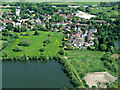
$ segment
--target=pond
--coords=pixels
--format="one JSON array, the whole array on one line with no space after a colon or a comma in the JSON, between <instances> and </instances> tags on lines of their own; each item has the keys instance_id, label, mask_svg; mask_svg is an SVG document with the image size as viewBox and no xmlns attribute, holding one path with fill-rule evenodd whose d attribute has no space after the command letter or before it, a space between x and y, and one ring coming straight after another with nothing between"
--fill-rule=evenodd
<instances>
[{"instance_id":1,"label":"pond","mask_svg":"<svg viewBox=\"0 0 120 90\"><path fill-rule=\"evenodd\" d=\"M15 62L6 61L2 63L2 87L5 88L61 88L65 87L69 88L73 88L73 86L70 82L70 80L65 74L62 70L62 66L59 63L55 62L48 61L44 63L42 63L38 61L31 61L21 62L19 61Z\"/></svg>"},{"instance_id":2,"label":"pond","mask_svg":"<svg viewBox=\"0 0 120 90\"><path fill-rule=\"evenodd\" d=\"M115 40L114 43L116 48L120 48L120 40Z\"/></svg>"}]
</instances>

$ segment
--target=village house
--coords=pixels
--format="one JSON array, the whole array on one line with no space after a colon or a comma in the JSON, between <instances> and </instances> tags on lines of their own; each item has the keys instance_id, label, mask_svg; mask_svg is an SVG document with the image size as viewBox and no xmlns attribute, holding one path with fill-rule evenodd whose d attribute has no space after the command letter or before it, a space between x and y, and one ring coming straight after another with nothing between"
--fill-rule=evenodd
<instances>
[{"instance_id":1,"label":"village house","mask_svg":"<svg viewBox=\"0 0 120 90\"><path fill-rule=\"evenodd\" d=\"M18 15L19 17L20 12L20 8L21 7L17 6L16 11L16 15Z\"/></svg>"}]
</instances>

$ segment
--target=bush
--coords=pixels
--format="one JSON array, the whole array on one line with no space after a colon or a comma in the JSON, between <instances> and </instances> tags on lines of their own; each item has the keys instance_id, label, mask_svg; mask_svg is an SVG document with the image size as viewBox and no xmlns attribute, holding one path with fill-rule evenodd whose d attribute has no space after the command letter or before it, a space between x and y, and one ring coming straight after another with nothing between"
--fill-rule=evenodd
<instances>
[{"instance_id":1,"label":"bush","mask_svg":"<svg viewBox=\"0 0 120 90\"><path fill-rule=\"evenodd\" d=\"M39 33L37 29L34 34L35 35L39 35Z\"/></svg>"},{"instance_id":2,"label":"bush","mask_svg":"<svg viewBox=\"0 0 120 90\"><path fill-rule=\"evenodd\" d=\"M79 74L82 79L85 75L84 73L80 73L82 74Z\"/></svg>"},{"instance_id":3,"label":"bush","mask_svg":"<svg viewBox=\"0 0 120 90\"><path fill-rule=\"evenodd\" d=\"M47 61L47 57L43 55L41 55L40 58L40 60Z\"/></svg>"},{"instance_id":4,"label":"bush","mask_svg":"<svg viewBox=\"0 0 120 90\"><path fill-rule=\"evenodd\" d=\"M53 59L58 60L60 59L58 55L54 56L53 55Z\"/></svg>"},{"instance_id":5,"label":"bush","mask_svg":"<svg viewBox=\"0 0 120 90\"><path fill-rule=\"evenodd\" d=\"M16 47L12 50L15 52L18 52L23 50L22 47L18 46L14 46Z\"/></svg>"},{"instance_id":6,"label":"bush","mask_svg":"<svg viewBox=\"0 0 120 90\"><path fill-rule=\"evenodd\" d=\"M107 49L106 45L102 44L100 46L100 50L105 51Z\"/></svg>"},{"instance_id":7,"label":"bush","mask_svg":"<svg viewBox=\"0 0 120 90\"><path fill-rule=\"evenodd\" d=\"M8 42L7 43L6 41L2 43L2 48L4 48Z\"/></svg>"},{"instance_id":8,"label":"bush","mask_svg":"<svg viewBox=\"0 0 120 90\"><path fill-rule=\"evenodd\" d=\"M43 47L39 50L42 52L44 52L45 49Z\"/></svg>"},{"instance_id":9,"label":"bush","mask_svg":"<svg viewBox=\"0 0 120 90\"><path fill-rule=\"evenodd\" d=\"M29 36L29 33L25 33L27 34L23 34L23 36Z\"/></svg>"},{"instance_id":10,"label":"bush","mask_svg":"<svg viewBox=\"0 0 120 90\"><path fill-rule=\"evenodd\" d=\"M6 36L2 36L2 40L6 41L10 39L10 38Z\"/></svg>"},{"instance_id":11,"label":"bush","mask_svg":"<svg viewBox=\"0 0 120 90\"><path fill-rule=\"evenodd\" d=\"M8 55L7 51L5 51L2 53L4 57L7 57Z\"/></svg>"},{"instance_id":12,"label":"bush","mask_svg":"<svg viewBox=\"0 0 120 90\"><path fill-rule=\"evenodd\" d=\"M48 38L43 42L46 43L47 43L47 44L51 42L50 38Z\"/></svg>"},{"instance_id":13,"label":"bush","mask_svg":"<svg viewBox=\"0 0 120 90\"><path fill-rule=\"evenodd\" d=\"M21 43L17 44L20 46L29 46L31 44L30 41L23 40L19 42Z\"/></svg>"},{"instance_id":14,"label":"bush","mask_svg":"<svg viewBox=\"0 0 120 90\"><path fill-rule=\"evenodd\" d=\"M72 50L74 48L70 45L69 45L64 49L67 50Z\"/></svg>"},{"instance_id":15,"label":"bush","mask_svg":"<svg viewBox=\"0 0 120 90\"><path fill-rule=\"evenodd\" d=\"M49 56L49 60L52 60L54 58L51 56Z\"/></svg>"},{"instance_id":16,"label":"bush","mask_svg":"<svg viewBox=\"0 0 120 90\"><path fill-rule=\"evenodd\" d=\"M12 36L15 38L19 38L19 34L17 33L16 33Z\"/></svg>"},{"instance_id":17,"label":"bush","mask_svg":"<svg viewBox=\"0 0 120 90\"><path fill-rule=\"evenodd\" d=\"M64 50L62 50L58 53L61 55L64 55Z\"/></svg>"}]
</instances>

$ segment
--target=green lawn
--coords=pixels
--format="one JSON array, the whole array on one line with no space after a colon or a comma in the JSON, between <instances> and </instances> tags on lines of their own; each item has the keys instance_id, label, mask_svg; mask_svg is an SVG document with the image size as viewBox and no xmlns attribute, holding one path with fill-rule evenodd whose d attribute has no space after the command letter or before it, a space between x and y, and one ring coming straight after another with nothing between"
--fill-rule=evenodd
<instances>
[{"instance_id":1,"label":"green lawn","mask_svg":"<svg viewBox=\"0 0 120 90\"><path fill-rule=\"evenodd\" d=\"M62 41L62 39L64 35L63 33L51 32L38 31L40 32L40 34L35 36L34 34L33 36L34 32L35 31L30 31L29 33L31 34L28 36L21 36L17 39L13 39L11 43L10 41L10 43L3 51L3 52L6 51L8 52L8 56L10 57L13 56L11 57L17 56L21 56L25 54L25 55L30 56L40 56L41 54L42 53L38 50L42 47L43 47L43 43L44 45L43 41L47 38L50 38L51 39L51 43L49 44L45 47L45 52L44 50L43 55L56 55L60 50L59 46L61 45ZM19 40L29 40L31 41L31 45L27 47L23 46L23 51L17 52L15 52L11 49L14 49L16 45L21 41ZM48 36L48 34L51 34L51 36Z\"/></svg>"},{"instance_id":2,"label":"green lawn","mask_svg":"<svg viewBox=\"0 0 120 90\"><path fill-rule=\"evenodd\" d=\"M83 50L70 50L66 51L67 55L65 55L69 58L68 59L70 62L74 67L79 74L84 73L93 72L100 71L100 69L104 69L104 67L102 61L99 59L103 56L104 52L98 51ZM82 62L79 61L80 59L81 61Z\"/></svg>"}]
</instances>

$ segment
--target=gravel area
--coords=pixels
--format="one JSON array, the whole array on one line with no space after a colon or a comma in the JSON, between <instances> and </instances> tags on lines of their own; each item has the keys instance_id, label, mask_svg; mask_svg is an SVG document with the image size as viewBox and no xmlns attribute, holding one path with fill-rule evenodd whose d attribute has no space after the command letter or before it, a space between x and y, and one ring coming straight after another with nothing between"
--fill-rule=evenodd
<instances>
[{"instance_id":1,"label":"gravel area","mask_svg":"<svg viewBox=\"0 0 120 90\"><path fill-rule=\"evenodd\" d=\"M97 86L98 81L99 82L103 83L104 82L109 82L107 83L114 82L117 78L113 76L107 72L95 72L93 73L88 73L84 78L86 82L89 86L91 88L93 86ZM105 88L105 86L102 86L102 88Z\"/></svg>"}]
</instances>

